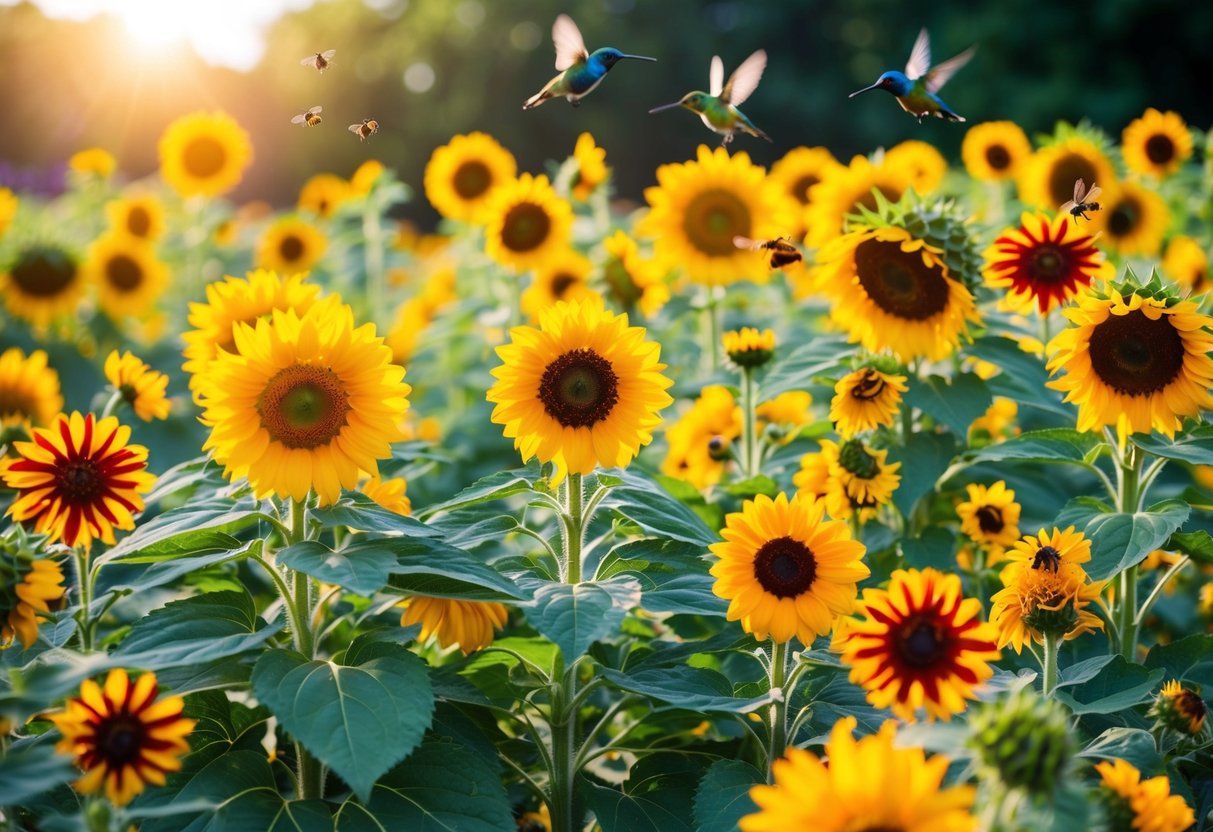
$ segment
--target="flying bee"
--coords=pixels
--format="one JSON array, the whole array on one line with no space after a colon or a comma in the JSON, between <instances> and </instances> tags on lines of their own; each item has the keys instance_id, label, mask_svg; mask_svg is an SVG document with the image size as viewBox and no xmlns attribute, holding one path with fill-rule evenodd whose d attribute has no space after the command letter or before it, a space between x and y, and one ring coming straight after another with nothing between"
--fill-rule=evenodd
<instances>
[{"instance_id":1,"label":"flying bee","mask_svg":"<svg viewBox=\"0 0 1213 832\"><path fill-rule=\"evenodd\" d=\"M1033 559L1031 567L1034 570L1046 569L1051 572L1057 573L1061 564L1061 556L1059 552L1051 546L1044 546L1038 550Z\"/></svg>"},{"instance_id":2,"label":"flying bee","mask_svg":"<svg viewBox=\"0 0 1213 832\"><path fill-rule=\"evenodd\" d=\"M1073 199L1060 206L1060 212L1067 212L1075 218L1081 216L1084 220L1091 221L1085 212L1089 211L1094 212L1101 210L1100 204L1095 201L1101 193L1101 189L1093 183L1090 192L1086 192L1084 181L1079 177L1074 186Z\"/></svg>"},{"instance_id":3,"label":"flying bee","mask_svg":"<svg viewBox=\"0 0 1213 832\"><path fill-rule=\"evenodd\" d=\"M733 243L737 248L755 251L762 249L770 251L770 269L781 269L789 265L802 261L803 257L800 251L783 236L772 240L758 241L739 235L733 237Z\"/></svg>"},{"instance_id":4,"label":"flying bee","mask_svg":"<svg viewBox=\"0 0 1213 832\"><path fill-rule=\"evenodd\" d=\"M336 50L331 49L323 52L319 52L300 61L301 65L314 68L322 73L328 68Z\"/></svg>"},{"instance_id":5,"label":"flying bee","mask_svg":"<svg viewBox=\"0 0 1213 832\"><path fill-rule=\"evenodd\" d=\"M315 126L321 123L322 119L319 114L322 110L322 106L314 106L304 113L294 116L291 120L291 124L305 124L308 126Z\"/></svg>"},{"instance_id":6,"label":"flying bee","mask_svg":"<svg viewBox=\"0 0 1213 832\"><path fill-rule=\"evenodd\" d=\"M361 142L370 136L377 133L379 126L377 121L370 119L364 119L361 123L349 125L348 130L353 133L359 136Z\"/></svg>"}]
</instances>

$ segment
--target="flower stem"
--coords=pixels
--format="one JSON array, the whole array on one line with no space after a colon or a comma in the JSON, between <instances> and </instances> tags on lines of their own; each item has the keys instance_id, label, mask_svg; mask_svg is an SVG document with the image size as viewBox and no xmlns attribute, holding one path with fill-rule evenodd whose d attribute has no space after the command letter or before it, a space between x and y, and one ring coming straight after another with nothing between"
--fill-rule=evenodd
<instances>
[{"instance_id":1,"label":"flower stem","mask_svg":"<svg viewBox=\"0 0 1213 832\"><path fill-rule=\"evenodd\" d=\"M78 613L78 639L82 651L88 653L93 651L94 631L94 623L91 618L92 586L92 576L89 567L89 548L85 545L78 545L73 548L73 558L76 571L80 603L80 609Z\"/></svg>"},{"instance_id":2,"label":"flower stem","mask_svg":"<svg viewBox=\"0 0 1213 832\"><path fill-rule=\"evenodd\" d=\"M771 705L770 715L771 719L769 745L767 753L767 783L773 783L773 767L775 762L784 756L787 743L787 707L791 691L784 688L787 675L788 642L779 643L772 638L770 665L770 690L776 699Z\"/></svg>"},{"instance_id":3,"label":"flower stem","mask_svg":"<svg viewBox=\"0 0 1213 832\"><path fill-rule=\"evenodd\" d=\"M584 528L583 501L583 488L582 473L570 473L566 485L566 499L564 525L564 537L566 561L565 566L565 583L574 584L580 583L582 567L582 548Z\"/></svg>"},{"instance_id":4,"label":"flower stem","mask_svg":"<svg viewBox=\"0 0 1213 832\"><path fill-rule=\"evenodd\" d=\"M312 578L304 572L293 571L293 590L283 599L288 609L288 617L296 650L309 660L315 658L315 637L312 627ZM303 800L323 798L325 776L323 764L306 749L302 742L296 739L295 746L299 797ZM288 546L298 544L306 539L306 501L292 500L290 504Z\"/></svg>"},{"instance_id":5,"label":"flower stem","mask_svg":"<svg viewBox=\"0 0 1213 832\"><path fill-rule=\"evenodd\" d=\"M756 393L753 368L742 367L741 406L743 413L742 457L741 462L743 476L748 479L758 475L758 461L756 427Z\"/></svg>"},{"instance_id":6,"label":"flower stem","mask_svg":"<svg viewBox=\"0 0 1213 832\"><path fill-rule=\"evenodd\" d=\"M1042 662L1042 693L1046 696L1050 696L1057 687L1059 676L1058 651L1060 635L1047 631L1044 635L1044 646Z\"/></svg>"},{"instance_id":7,"label":"flower stem","mask_svg":"<svg viewBox=\"0 0 1213 832\"><path fill-rule=\"evenodd\" d=\"M124 400L124 396L121 388L116 388L107 401L98 419L104 419L114 415L120 405Z\"/></svg>"},{"instance_id":8,"label":"flower stem","mask_svg":"<svg viewBox=\"0 0 1213 832\"><path fill-rule=\"evenodd\" d=\"M575 743L576 721L576 664L563 673L554 673L551 691L551 703L550 726L552 749L552 769L550 773L550 800L552 832L576 832L574 813Z\"/></svg>"},{"instance_id":9,"label":"flower stem","mask_svg":"<svg viewBox=\"0 0 1213 832\"><path fill-rule=\"evenodd\" d=\"M706 294L706 300L704 308L704 315L706 320L705 335L708 342L704 349L704 355L710 357L709 370L714 373L720 368L720 354L721 350L720 333L719 305L715 287L710 286L705 288Z\"/></svg>"},{"instance_id":10,"label":"flower stem","mask_svg":"<svg viewBox=\"0 0 1213 832\"><path fill-rule=\"evenodd\" d=\"M1136 564L1120 572L1117 596L1117 616L1120 639L1120 653L1129 661L1135 660L1138 630L1137 625L1137 585L1138 569ZM1146 455L1132 443L1127 443L1120 461L1118 483L1119 487L1118 508L1121 512L1132 514L1138 510L1140 498L1139 482Z\"/></svg>"}]
</instances>

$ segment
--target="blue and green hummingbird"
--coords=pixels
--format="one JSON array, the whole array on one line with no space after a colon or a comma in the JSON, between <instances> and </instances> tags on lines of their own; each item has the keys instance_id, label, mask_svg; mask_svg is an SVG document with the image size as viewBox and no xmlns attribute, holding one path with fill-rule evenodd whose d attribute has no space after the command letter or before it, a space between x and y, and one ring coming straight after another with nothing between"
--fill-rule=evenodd
<instances>
[{"instance_id":1,"label":"blue and green hummingbird","mask_svg":"<svg viewBox=\"0 0 1213 832\"><path fill-rule=\"evenodd\" d=\"M681 106L697 113L708 128L723 136L722 146L731 142L735 133L740 132L771 141L770 137L761 130L736 107L743 102L754 92L763 74L767 61L766 51L761 49L751 54L733 73L725 83L722 58L713 56L710 66L710 92L692 91L676 102L656 107L648 112L653 113Z\"/></svg>"},{"instance_id":2,"label":"blue and green hummingbird","mask_svg":"<svg viewBox=\"0 0 1213 832\"><path fill-rule=\"evenodd\" d=\"M523 109L530 109L538 106L550 98L564 97L574 106L578 106L582 98L592 92L616 63L622 59L635 59L656 62L655 58L624 53L612 47L600 48L589 54L579 29L569 16L562 14L555 19L552 31L556 52L555 68L561 72L547 84L541 91L524 102Z\"/></svg>"},{"instance_id":3,"label":"blue and green hummingbird","mask_svg":"<svg viewBox=\"0 0 1213 832\"><path fill-rule=\"evenodd\" d=\"M932 115L952 121L965 122L964 118L956 113L938 97L937 93L948 80L973 57L975 50L974 46L935 67L930 67L931 57L928 33L924 27L917 37L904 73L893 70L883 73L874 84L852 93L849 98L874 89L882 89L894 95L902 109L916 116L920 124L924 117Z\"/></svg>"}]
</instances>

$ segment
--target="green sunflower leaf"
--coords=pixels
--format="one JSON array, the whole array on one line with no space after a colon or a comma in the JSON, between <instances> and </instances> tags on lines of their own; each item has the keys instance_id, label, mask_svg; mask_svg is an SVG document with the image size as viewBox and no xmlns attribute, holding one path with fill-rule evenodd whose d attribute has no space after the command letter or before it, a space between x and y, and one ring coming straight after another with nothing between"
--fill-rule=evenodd
<instances>
[{"instance_id":1,"label":"green sunflower leaf","mask_svg":"<svg viewBox=\"0 0 1213 832\"><path fill-rule=\"evenodd\" d=\"M615 577L604 581L589 581L576 584L556 583L541 583L533 591L532 600L521 605L528 622L541 634L553 641L560 649L566 663L570 663L586 653L592 643L617 632L627 612L641 603L640 584L632 577Z\"/></svg>"},{"instance_id":2,"label":"green sunflower leaf","mask_svg":"<svg viewBox=\"0 0 1213 832\"><path fill-rule=\"evenodd\" d=\"M1077 715L1115 713L1138 705L1148 700L1161 682L1165 672L1161 669L1150 669L1128 662L1121 656L1117 656L1094 676L1084 683L1056 690L1054 695Z\"/></svg>"},{"instance_id":3,"label":"green sunflower leaf","mask_svg":"<svg viewBox=\"0 0 1213 832\"><path fill-rule=\"evenodd\" d=\"M1007 441L987 446L968 456L969 463L984 462L1023 461L1050 463L1054 462L1084 464L1088 453L1104 440L1095 433L1081 433L1073 429L1054 428L1024 433Z\"/></svg>"},{"instance_id":4,"label":"green sunflower leaf","mask_svg":"<svg viewBox=\"0 0 1213 832\"><path fill-rule=\"evenodd\" d=\"M937 482L947 469L958 448L952 435L928 433L915 433L906 445L889 448L888 463L901 462L901 467L897 472L902 478L892 497L893 502L904 516L910 516L921 497L934 491Z\"/></svg>"},{"instance_id":5,"label":"green sunflower leaf","mask_svg":"<svg viewBox=\"0 0 1213 832\"><path fill-rule=\"evenodd\" d=\"M1172 441L1158 434L1132 434L1131 441L1140 448L1154 455L1174 460L1180 460L1198 465L1213 465L1213 425L1204 425L1180 434Z\"/></svg>"},{"instance_id":6,"label":"green sunflower leaf","mask_svg":"<svg viewBox=\"0 0 1213 832\"><path fill-rule=\"evenodd\" d=\"M935 374L923 380L911 378L904 398L907 404L920 410L946 426L958 437L965 438L973 421L983 415L992 403L993 397L985 382L974 373L959 373L949 380Z\"/></svg>"},{"instance_id":7,"label":"green sunflower leaf","mask_svg":"<svg viewBox=\"0 0 1213 832\"><path fill-rule=\"evenodd\" d=\"M37 745L22 743L11 745L4 755L0 756L0 805L11 806L26 804L29 800L77 777L79 773L68 756L56 753L52 743L44 742Z\"/></svg>"},{"instance_id":8,"label":"green sunflower leaf","mask_svg":"<svg viewBox=\"0 0 1213 832\"><path fill-rule=\"evenodd\" d=\"M1156 504L1143 512L1100 514L1089 520L1085 528L1079 528L1092 542L1091 552L1092 558L1086 570L1093 580L1107 579L1140 562L1151 552L1162 547L1168 540L1186 521L1191 511L1190 506L1178 500L1167 500Z\"/></svg>"},{"instance_id":9,"label":"green sunflower leaf","mask_svg":"<svg viewBox=\"0 0 1213 832\"><path fill-rule=\"evenodd\" d=\"M914 569L933 568L948 572L956 572L957 564L955 553L955 538L949 531L937 526L931 526L924 530L919 538L906 538L899 541L901 551L908 565Z\"/></svg>"},{"instance_id":10,"label":"green sunflower leaf","mask_svg":"<svg viewBox=\"0 0 1213 832\"><path fill-rule=\"evenodd\" d=\"M814 380L822 376L835 377L850 371L849 360L856 350L856 346L847 344L844 339L830 336L819 336L801 345L773 363L760 383L760 401L766 401L786 392L804 390L813 386Z\"/></svg>"},{"instance_id":11,"label":"green sunflower leaf","mask_svg":"<svg viewBox=\"0 0 1213 832\"><path fill-rule=\"evenodd\" d=\"M1122 727L1114 727L1106 730L1079 752L1079 757L1107 760L1123 759L1130 763L1147 777L1163 770L1163 762L1153 735L1142 729Z\"/></svg>"},{"instance_id":12,"label":"green sunflower leaf","mask_svg":"<svg viewBox=\"0 0 1213 832\"><path fill-rule=\"evenodd\" d=\"M588 783L587 800L603 832L692 832L692 797L689 792L673 788L656 789L637 794L632 794Z\"/></svg>"},{"instance_id":13,"label":"green sunflower leaf","mask_svg":"<svg viewBox=\"0 0 1213 832\"><path fill-rule=\"evenodd\" d=\"M605 667L599 671L606 679L622 689L647 696L667 705L699 712L748 713L773 702L770 694L765 691L755 696L738 695L732 681L720 672L707 668L674 665L665 667L642 669L626 673Z\"/></svg>"},{"instance_id":14,"label":"green sunflower leaf","mask_svg":"<svg viewBox=\"0 0 1213 832\"><path fill-rule=\"evenodd\" d=\"M630 471L623 471L619 473L625 484L611 489L601 503L601 508L611 510L636 524L646 533L656 537L699 544L706 547L719 539L690 508L677 500L659 484L640 474Z\"/></svg>"},{"instance_id":15,"label":"green sunflower leaf","mask_svg":"<svg viewBox=\"0 0 1213 832\"><path fill-rule=\"evenodd\" d=\"M116 545L96 558L96 564L103 565L113 562L134 563L147 563L176 558L199 552L235 548L241 545L231 534L270 519L260 512L258 502L246 498L235 502L229 499L216 499L189 504L157 516L140 526Z\"/></svg>"},{"instance_id":16,"label":"green sunflower leaf","mask_svg":"<svg viewBox=\"0 0 1213 832\"><path fill-rule=\"evenodd\" d=\"M171 602L136 621L127 635L112 656L126 666L158 671L165 668L198 665L258 649L283 628L283 621L268 624L257 615L253 599L245 592L219 591Z\"/></svg>"},{"instance_id":17,"label":"green sunflower leaf","mask_svg":"<svg viewBox=\"0 0 1213 832\"><path fill-rule=\"evenodd\" d=\"M1213 564L1213 539L1207 531L1200 530L1188 533L1179 532L1173 533L1163 548L1173 552L1180 552L1189 556L1192 560L1206 565Z\"/></svg>"},{"instance_id":18,"label":"green sunflower leaf","mask_svg":"<svg viewBox=\"0 0 1213 832\"><path fill-rule=\"evenodd\" d=\"M1072 406L1063 404L1061 394L1046 387L1049 375L1041 358L1025 351L1012 339L999 336L987 336L977 339L964 350L967 355L990 363L1000 368L1001 372L985 382L994 395L1009 398L1022 406L1027 406L1059 416L1068 422L1074 418Z\"/></svg>"},{"instance_id":19,"label":"green sunflower leaf","mask_svg":"<svg viewBox=\"0 0 1213 832\"><path fill-rule=\"evenodd\" d=\"M1206 687L1213 684L1213 634L1205 633L1197 633L1167 644L1158 644L1151 647L1143 665L1150 669L1160 668L1164 670L1166 679L1173 679Z\"/></svg>"},{"instance_id":20,"label":"green sunflower leaf","mask_svg":"<svg viewBox=\"0 0 1213 832\"><path fill-rule=\"evenodd\" d=\"M447 512L519 494L529 493L532 489L532 484L539 476L539 465L534 463L524 468L498 472L482 478L447 501L429 506L418 512L419 518L425 519L441 512Z\"/></svg>"},{"instance_id":21,"label":"green sunflower leaf","mask_svg":"<svg viewBox=\"0 0 1213 832\"><path fill-rule=\"evenodd\" d=\"M695 828L700 832L733 832L742 817L757 811L757 807L748 794L753 785L765 783L765 775L746 762L739 760L723 759L714 763L703 777L696 792L694 803Z\"/></svg>"},{"instance_id":22,"label":"green sunflower leaf","mask_svg":"<svg viewBox=\"0 0 1213 832\"><path fill-rule=\"evenodd\" d=\"M437 532L414 518L400 515L383 507L361 494L346 494L341 500L330 506L312 509L309 513L311 519L328 527L342 526L359 531L408 534L412 536L436 535Z\"/></svg>"},{"instance_id":23,"label":"green sunflower leaf","mask_svg":"<svg viewBox=\"0 0 1213 832\"><path fill-rule=\"evenodd\" d=\"M382 550L392 554L395 563L390 567L389 583L396 589L423 595L482 601L511 602L524 597L516 584L471 554L435 538L423 537L414 538L393 537L359 540L340 551L347 558L359 558L366 552Z\"/></svg>"}]
</instances>

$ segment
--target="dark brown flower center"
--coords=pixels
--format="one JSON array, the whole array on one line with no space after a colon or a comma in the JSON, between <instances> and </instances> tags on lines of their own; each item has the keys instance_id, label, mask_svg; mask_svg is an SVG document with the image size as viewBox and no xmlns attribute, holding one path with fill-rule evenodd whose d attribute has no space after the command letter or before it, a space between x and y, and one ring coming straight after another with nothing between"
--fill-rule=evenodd
<instances>
[{"instance_id":1,"label":"dark brown flower center","mask_svg":"<svg viewBox=\"0 0 1213 832\"><path fill-rule=\"evenodd\" d=\"M64 501L73 504L92 504L106 492L105 477L93 459L84 458L61 461L56 468L55 491Z\"/></svg>"},{"instance_id":2,"label":"dark brown flower center","mask_svg":"<svg viewBox=\"0 0 1213 832\"><path fill-rule=\"evenodd\" d=\"M329 368L307 365L294 365L278 371L267 383L257 402L256 408L262 424L272 439L292 449L311 449L331 442L347 423L347 417L352 409L346 389L340 378Z\"/></svg>"},{"instance_id":3,"label":"dark brown flower center","mask_svg":"<svg viewBox=\"0 0 1213 832\"><path fill-rule=\"evenodd\" d=\"M842 445L839 451L839 463L846 470L860 479L873 479L879 472L879 460L868 451L860 440L849 440Z\"/></svg>"},{"instance_id":4,"label":"dark brown flower center","mask_svg":"<svg viewBox=\"0 0 1213 832\"><path fill-rule=\"evenodd\" d=\"M821 181L819 176L812 174L806 174L797 179L793 184L790 190L790 194L802 204L806 204L809 200L809 189Z\"/></svg>"},{"instance_id":5,"label":"dark brown flower center","mask_svg":"<svg viewBox=\"0 0 1213 832\"><path fill-rule=\"evenodd\" d=\"M1145 154L1150 161L1157 165L1163 165L1172 161L1176 154L1176 146L1172 139L1164 134L1153 134L1145 143Z\"/></svg>"},{"instance_id":6,"label":"dark brown flower center","mask_svg":"<svg viewBox=\"0 0 1213 832\"><path fill-rule=\"evenodd\" d=\"M929 668L935 665L948 654L950 645L949 628L946 623L931 611L911 615L904 619L893 632L893 646L898 656L904 664L917 669Z\"/></svg>"},{"instance_id":7,"label":"dark brown flower center","mask_svg":"<svg viewBox=\"0 0 1213 832\"><path fill-rule=\"evenodd\" d=\"M224 168L227 158L227 154L223 145L215 139L208 136L202 136L194 139L185 147L182 158L183 167L191 176L202 179L212 177Z\"/></svg>"},{"instance_id":8,"label":"dark brown flower center","mask_svg":"<svg viewBox=\"0 0 1213 832\"><path fill-rule=\"evenodd\" d=\"M547 366L540 381L538 396L546 412L562 426L575 428L592 426L608 418L619 400L618 379L611 362L591 349L575 349L562 354Z\"/></svg>"},{"instance_id":9,"label":"dark brown flower center","mask_svg":"<svg viewBox=\"0 0 1213 832\"><path fill-rule=\"evenodd\" d=\"M1034 282L1043 283L1053 283L1063 280L1068 276L1070 269L1070 256L1067 251L1057 246L1045 243L1037 246L1032 250L1027 259L1027 270L1030 277Z\"/></svg>"},{"instance_id":10,"label":"dark brown flower center","mask_svg":"<svg viewBox=\"0 0 1213 832\"><path fill-rule=\"evenodd\" d=\"M146 728L138 718L130 714L121 712L103 718L97 725L95 742L98 757L110 765L111 769L133 764L139 759L146 741Z\"/></svg>"},{"instance_id":11,"label":"dark brown flower center","mask_svg":"<svg viewBox=\"0 0 1213 832\"><path fill-rule=\"evenodd\" d=\"M864 370L864 374L851 390L851 397L863 401L871 401L880 397L886 388L886 384L883 378L875 371L869 368Z\"/></svg>"},{"instance_id":12,"label":"dark brown flower center","mask_svg":"<svg viewBox=\"0 0 1213 832\"><path fill-rule=\"evenodd\" d=\"M133 206L129 211L127 215L127 227L129 232L136 237L147 238L151 228L151 218L149 213L145 207L141 206Z\"/></svg>"},{"instance_id":13,"label":"dark brown flower center","mask_svg":"<svg viewBox=\"0 0 1213 832\"><path fill-rule=\"evenodd\" d=\"M1093 163L1085 157L1076 153L1068 153L1055 160L1049 175L1048 184L1049 195L1055 207L1072 199L1076 180L1081 178L1088 187L1093 187L1098 173Z\"/></svg>"},{"instance_id":14,"label":"dark brown flower center","mask_svg":"<svg viewBox=\"0 0 1213 832\"><path fill-rule=\"evenodd\" d=\"M1156 320L1151 320L1139 309L1122 316L1112 315L1095 327L1090 337L1089 352L1092 368L1102 382L1121 393L1131 396L1147 396L1161 391L1177 378L1182 370L1186 351L1181 335L1171 324L1168 315L1162 315Z\"/></svg>"},{"instance_id":15,"label":"dark brown flower center","mask_svg":"<svg viewBox=\"0 0 1213 832\"><path fill-rule=\"evenodd\" d=\"M0 419L7 420L14 418L33 418L36 409L34 399L25 392L8 387L0 386Z\"/></svg>"},{"instance_id":16,"label":"dark brown flower center","mask_svg":"<svg viewBox=\"0 0 1213 832\"><path fill-rule=\"evenodd\" d=\"M694 196L686 207L683 218L683 229L691 245L702 253L710 257L728 257L738 251L732 239L736 236L750 236L752 232L752 219L749 207L736 193L723 189L708 189Z\"/></svg>"},{"instance_id":17,"label":"dark brown flower center","mask_svg":"<svg viewBox=\"0 0 1213 832\"><path fill-rule=\"evenodd\" d=\"M77 276L76 263L64 252L56 249L40 248L24 252L10 270L10 275L14 284L22 293L42 298L52 298L60 294L74 282Z\"/></svg>"},{"instance_id":18,"label":"dark brown flower center","mask_svg":"<svg viewBox=\"0 0 1213 832\"><path fill-rule=\"evenodd\" d=\"M1204 701L1198 694L1184 687L1174 698L1174 704L1179 713L1189 720L1196 722L1203 722L1207 714L1207 707Z\"/></svg>"},{"instance_id":19,"label":"dark brown flower center","mask_svg":"<svg viewBox=\"0 0 1213 832\"><path fill-rule=\"evenodd\" d=\"M985 505L979 508L975 514L980 528L984 533L993 534L1003 531L1005 524L1001 510L995 506Z\"/></svg>"},{"instance_id":20,"label":"dark brown flower center","mask_svg":"<svg viewBox=\"0 0 1213 832\"><path fill-rule=\"evenodd\" d=\"M1002 171L1008 168L1011 163L1011 155L1005 146L998 144L990 144L985 151L985 157L988 164L994 171Z\"/></svg>"},{"instance_id":21,"label":"dark brown flower center","mask_svg":"<svg viewBox=\"0 0 1213 832\"><path fill-rule=\"evenodd\" d=\"M551 218L542 206L529 202L521 202L508 210L505 217L501 234L502 244L511 251L522 253L529 252L541 246L548 239L552 225Z\"/></svg>"},{"instance_id":22,"label":"dark brown flower center","mask_svg":"<svg viewBox=\"0 0 1213 832\"><path fill-rule=\"evenodd\" d=\"M790 537L785 536L767 541L756 553L754 563L755 578L767 592L779 598L797 597L810 589L816 577L817 564L813 552L803 543Z\"/></svg>"},{"instance_id":23,"label":"dark brown flower center","mask_svg":"<svg viewBox=\"0 0 1213 832\"><path fill-rule=\"evenodd\" d=\"M470 160L463 163L456 169L452 178L452 186L459 197L465 200L471 200L481 196L488 190L492 182L492 173L486 164L477 160Z\"/></svg>"},{"instance_id":24,"label":"dark brown flower center","mask_svg":"<svg viewBox=\"0 0 1213 832\"><path fill-rule=\"evenodd\" d=\"M904 252L898 242L869 239L859 244L854 254L857 277L868 297L884 312L895 317L915 321L927 320L946 308L949 297L949 284L939 268L925 265L921 252Z\"/></svg>"},{"instance_id":25,"label":"dark brown flower center","mask_svg":"<svg viewBox=\"0 0 1213 832\"><path fill-rule=\"evenodd\" d=\"M144 283L144 275L140 264L133 258L125 254L118 253L109 258L105 265L106 280L109 285L120 292L130 292L139 288Z\"/></svg>"},{"instance_id":26,"label":"dark brown flower center","mask_svg":"<svg viewBox=\"0 0 1213 832\"><path fill-rule=\"evenodd\" d=\"M564 273L560 273L553 278L551 284L551 294L557 299L562 299L568 290L580 282L579 278L575 275Z\"/></svg>"},{"instance_id":27,"label":"dark brown flower center","mask_svg":"<svg viewBox=\"0 0 1213 832\"><path fill-rule=\"evenodd\" d=\"M288 263L293 263L301 258L305 250L305 246L302 240L297 236L293 234L289 234L282 238L279 244L279 253L283 260Z\"/></svg>"},{"instance_id":28,"label":"dark brown flower center","mask_svg":"<svg viewBox=\"0 0 1213 832\"><path fill-rule=\"evenodd\" d=\"M1142 216L1141 205L1134 197L1128 196L1121 200L1111 211L1108 218L1107 227L1108 233L1115 237L1123 237L1132 233L1139 227Z\"/></svg>"},{"instance_id":29,"label":"dark brown flower center","mask_svg":"<svg viewBox=\"0 0 1213 832\"><path fill-rule=\"evenodd\" d=\"M715 461L725 461L731 456L730 443L721 436L712 436L708 443L708 454L711 459Z\"/></svg>"}]
</instances>

